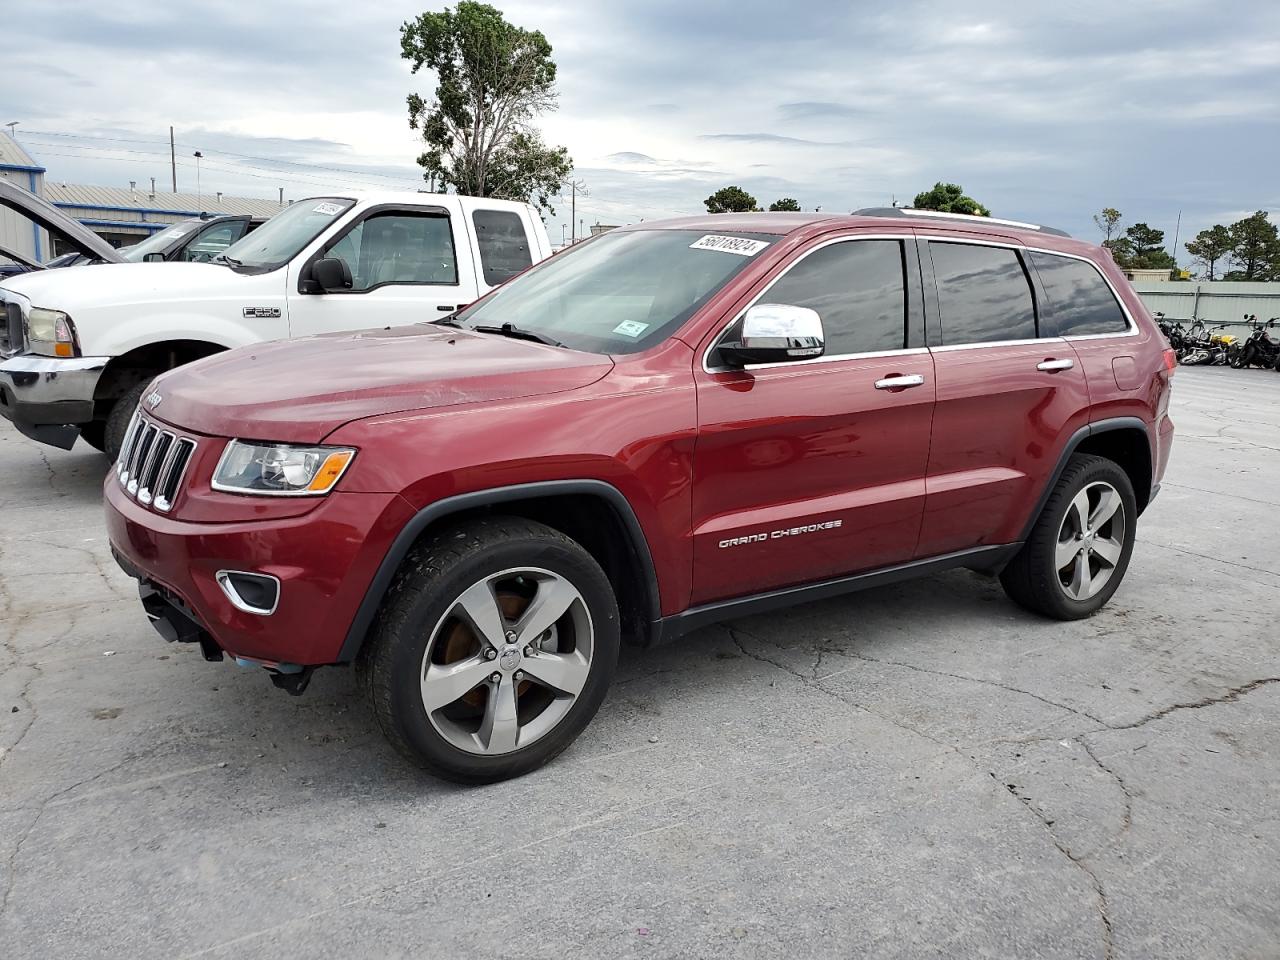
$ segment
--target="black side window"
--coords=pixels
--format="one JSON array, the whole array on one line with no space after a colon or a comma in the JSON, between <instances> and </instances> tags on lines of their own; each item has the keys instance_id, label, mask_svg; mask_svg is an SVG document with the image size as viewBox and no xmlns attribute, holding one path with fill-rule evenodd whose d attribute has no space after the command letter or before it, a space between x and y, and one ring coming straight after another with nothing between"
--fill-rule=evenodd
<instances>
[{"instance_id":1,"label":"black side window","mask_svg":"<svg viewBox=\"0 0 1280 960\"><path fill-rule=\"evenodd\" d=\"M520 216L510 211L474 210L472 217L476 232L484 278L487 284L498 285L532 265L529 241Z\"/></svg>"},{"instance_id":2,"label":"black side window","mask_svg":"<svg viewBox=\"0 0 1280 960\"><path fill-rule=\"evenodd\" d=\"M1037 338L1034 300L1029 281L1017 252L1006 248L931 241L929 245L937 284L944 345L965 344Z\"/></svg>"},{"instance_id":3,"label":"black side window","mask_svg":"<svg viewBox=\"0 0 1280 960\"><path fill-rule=\"evenodd\" d=\"M385 213L368 217L327 248L324 255L345 260L353 274L353 291L358 292L389 284L430 284L457 285L458 277L450 221L445 216L402 213Z\"/></svg>"},{"instance_id":4,"label":"black side window","mask_svg":"<svg viewBox=\"0 0 1280 960\"><path fill-rule=\"evenodd\" d=\"M1029 256L1045 289L1052 329L1041 335L1066 336L1123 332L1128 329L1128 322L1112 291L1095 266L1084 261L1042 252L1031 252Z\"/></svg>"},{"instance_id":5,"label":"black side window","mask_svg":"<svg viewBox=\"0 0 1280 960\"><path fill-rule=\"evenodd\" d=\"M778 280L761 299L761 303L794 305L814 309L822 318L826 339L825 356L904 349L906 327L906 294L902 242L895 240L850 240L822 248L800 261Z\"/></svg>"}]
</instances>

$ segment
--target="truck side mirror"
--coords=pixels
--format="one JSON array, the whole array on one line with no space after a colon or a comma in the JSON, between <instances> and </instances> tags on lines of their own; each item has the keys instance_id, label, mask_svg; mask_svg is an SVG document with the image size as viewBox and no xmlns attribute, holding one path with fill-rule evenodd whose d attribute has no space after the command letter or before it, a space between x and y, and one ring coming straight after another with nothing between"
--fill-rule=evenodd
<instances>
[{"instance_id":1,"label":"truck side mirror","mask_svg":"<svg viewBox=\"0 0 1280 960\"><path fill-rule=\"evenodd\" d=\"M145 262L164 262L164 254L157 252L153 252L144 255L143 260Z\"/></svg>"},{"instance_id":2,"label":"truck side mirror","mask_svg":"<svg viewBox=\"0 0 1280 960\"><path fill-rule=\"evenodd\" d=\"M350 290L353 286L353 276L349 266L342 258L326 257L316 261L311 268L311 276L322 292L330 292L342 290Z\"/></svg>"}]
</instances>

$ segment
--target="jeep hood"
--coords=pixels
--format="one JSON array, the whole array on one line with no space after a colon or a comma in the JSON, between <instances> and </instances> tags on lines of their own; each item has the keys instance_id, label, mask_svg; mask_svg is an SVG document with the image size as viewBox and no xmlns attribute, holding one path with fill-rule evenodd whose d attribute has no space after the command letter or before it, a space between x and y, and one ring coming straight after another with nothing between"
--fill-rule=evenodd
<instances>
[{"instance_id":1,"label":"jeep hood","mask_svg":"<svg viewBox=\"0 0 1280 960\"><path fill-rule=\"evenodd\" d=\"M92 270L69 269L40 271L21 275L5 281L4 286L26 297L34 305L67 312L74 319L80 314L102 307L156 305L175 302L189 304L195 300L237 297L242 282L253 278L235 272L226 266L203 263L130 263L96 264Z\"/></svg>"},{"instance_id":2,"label":"jeep hood","mask_svg":"<svg viewBox=\"0 0 1280 960\"><path fill-rule=\"evenodd\" d=\"M537 396L580 388L601 379L614 366L610 357L429 324L329 335L243 347L181 367L159 378L144 405L149 414L178 428L214 436L315 443L345 423L376 415Z\"/></svg>"}]
</instances>

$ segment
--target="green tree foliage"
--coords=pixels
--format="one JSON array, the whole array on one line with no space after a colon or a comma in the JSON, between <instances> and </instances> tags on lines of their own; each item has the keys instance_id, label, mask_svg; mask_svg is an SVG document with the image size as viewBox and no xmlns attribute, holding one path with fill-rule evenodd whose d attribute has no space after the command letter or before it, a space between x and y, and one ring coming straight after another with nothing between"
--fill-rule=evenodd
<instances>
[{"instance_id":1,"label":"green tree foliage","mask_svg":"<svg viewBox=\"0 0 1280 960\"><path fill-rule=\"evenodd\" d=\"M719 189L704 201L708 212L714 214L733 212L750 212L758 209L756 199L738 186L732 185Z\"/></svg>"},{"instance_id":2,"label":"green tree foliage","mask_svg":"<svg viewBox=\"0 0 1280 960\"><path fill-rule=\"evenodd\" d=\"M1111 252L1118 265L1123 269L1175 269L1176 259L1164 249L1164 232L1151 227L1145 223L1136 223L1126 229L1123 235L1107 241L1103 243Z\"/></svg>"},{"instance_id":3,"label":"green tree foliage","mask_svg":"<svg viewBox=\"0 0 1280 960\"><path fill-rule=\"evenodd\" d=\"M1104 245L1117 235L1122 214L1115 208L1107 207L1093 217L1095 223L1104 235Z\"/></svg>"},{"instance_id":4,"label":"green tree foliage","mask_svg":"<svg viewBox=\"0 0 1280 960\"><path fill-rule=\"evenodd\" d=\"M1231 245L1230 257L1237 268L1225 275L1224 279L1251 281L1280 279L1280 241L1276 225L1270 222L1266 211L1257 211L1252 215L1232 224L1228 229Z\"/></svg>"},{"instance_id":5,"label":"green tree foliage","mask_svg":"<svg viewBox=\"0 0 1280 960\"><path fill-rule=\"evenodd\" d=\"M782 198L771 203L768 209L771 212L799 212L801 209L799 202L792 198Z\"/></svg>"},{"instance_id":6,"label":"green tree foliage","mask_svg":"<svg viewBox=\"0 0 1280 960\"><path fill-rule=\"evenodd\" d=\"M915 197L913 205L916 209L984 216L991 216L988 208L970 197L964 195L962 187L957 184L937 182L931 190L920 193Z\"/></svg>"},{"instance_id":7,"label":"green tree foliage","mask_svg":"<svg viewBox=\"0 0 1280 960\"><path fill-rule=\"evenodd\" d=\"M500 11L487 4L463 0L455 8L425 13L401 26L401 49L414 74L424 67L436 72L435 100L428 102L415 93L407 98L411 128L420 129L427 148L417 161L424 169L424 177L453 188L460 194L525 200L551 211L550 200L559 191L573 166L566 148L547 146L530 123L539 114L556 108L556 66L551 57L552 47L543 34L508 24Z\"/></svg>"},{"instance_id":8,"label":"green tree foliage","mask_svg":"<svg viewBox=\"0 0 1280 960\"><path fill-rule=\"evenodd\" d=\"M1185 248L1203 268L1206 280L1216 280L1215 274L1218 264L1227 258L1232 248L1232 240L1228 228L1222 225L1216 225L1211 228L1199 232L1194 239L1186 242Z\"/></svg>"}]
</instances>

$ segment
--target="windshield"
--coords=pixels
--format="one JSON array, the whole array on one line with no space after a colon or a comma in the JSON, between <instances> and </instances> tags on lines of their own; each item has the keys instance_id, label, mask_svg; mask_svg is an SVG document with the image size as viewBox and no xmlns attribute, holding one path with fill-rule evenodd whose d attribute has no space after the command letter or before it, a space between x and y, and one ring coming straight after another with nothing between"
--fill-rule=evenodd
<instances>
[{"instance_id":1,"label":"windshield","mask_svg":"<svg viewBox=\"0 0 1280 960\"><path fill-rule=\"evenodd\" d=\"M505 324L549 338L571 348L595 353L622 354L643 350L665 339L777 237L754 234L717 235L696 231L659 229L612 232L552 257L506 284L480 303L459 313L456 320L465 327L500 327Z\"/></svg>"},{"instance_id":2,"label":"windshield","mask_svg":"<svg viewBox=\"0 0 1280 960\"><path fill-rule=\"evenodd\" d=\"M201 221L182 221L171 225L140 242L121 250L121 254L126 261L133 262L141 262L148 253L164 253L173 241L185 237L194 232L200 225Z\"/></svg>"},{"instance_id":3,"label":"windshield","mask_svg":"<svg viewBox=\"0 0 1280 960\"><path fill-rule=\"evenodd\" d=\"M296 202L226 249L221 255L234 266L267 270L274 269L288 262L336 219L355 204L351 199L321 197Z\"/></svg>"}]
</instances>

